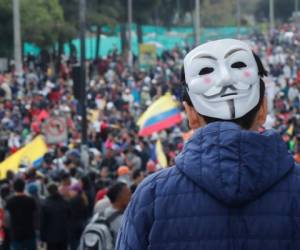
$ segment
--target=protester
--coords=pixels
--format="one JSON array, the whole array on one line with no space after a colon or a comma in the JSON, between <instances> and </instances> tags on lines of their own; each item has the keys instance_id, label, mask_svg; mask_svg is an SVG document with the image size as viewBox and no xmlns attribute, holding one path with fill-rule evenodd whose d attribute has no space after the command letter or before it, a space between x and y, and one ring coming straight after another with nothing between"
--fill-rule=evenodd
<instances>
[{"instance_id":1,"label":"protester","mask_svg":"<svg viewBox=\"0 0 300 250\"><path fill-rule=\"evenodd\" d=\"M267 114L267 102L265 98L265 84L263 80L266 72L260 60L245 42L231 39L223 39L200 45L188 53L184 60L183 88L185 92L184 105L191 128L197 130L177 157L175 166L152 175L139 186L125 214L118 238L116 249L218 249L298 249L300 244L294 237L299 233L297 227L298 213L293 204L298 201L297 191L300 187L298 166L295 166L293 156L288 150L285 143L277 132L271 130L259 133L258 129L264 124Z\"/></svg>"},{"instance_id":2,"label":"protester","mask_svg":"<svg viewBox=\"0 0 300 250\"><path fill-rule=\"evenodd\" d=\"M142 170L141 169L137 169L133 171L132 176L133 183L130 187L132 193L134 193L139 184L141 183L144 178L144 174Z\"/></svg>"},{"instance_id":3,"label":"protester","mask_svg":"<svg viewBox=\"0 0 300 250\"><path fill-rule=\"evenodd\" d=\"M79 184L75 184L77 185L72 186L70 192L70 196L69 205L71 209L70 212L70 218L69 223L70 227L69 229L70 245L70 249L73 250L77 250L80 241L80 237L83 231L87 221L89 214L88 199L83 191L81 186Z\"/></svg>"},{"instance_id":4,"label":"protester","mask_svg":"<svg viewBox=\"0 0 300 250\"><path fill-rule=\"evenodd\" d=\"M108 207L104 212L104 216L105 218L109 218L113 213L119 213L119 217L118 215L110 224L110 228L112 232L114 241L115 241L120 227L123 215L124 212L129 202L131 197L131 193L130 189L126 183L122 182L118 182L114 184L108 189L107 196L111 202L111 206Z\"/></svg>"},{"instance_id":5,"label":"protester","mask_svg":"<svg viewBox=\"0 0 300 250\"><path fill-rule=\"evenodd\" d=\"M13 186L15 193L7 202L6 207L7 212L8 210L10 220L11 246L11 250L23 250L21 249L36 250L36 239L34 223L34 215L36 211L36 205L35 200L24 193L25 187L25 182L21 179L16 179Z\"/></svg>"},{"instance_id":6,"label":"protester","mask_svg":"<svg viewBox=\"0 0 300 250\"><path fill-rule=\"evenodd\" d=\"M69 237L68 238L70 219L70 209L68 202L59 194L57 185L51 182L47 187L49 195L46 199L42 206L41 213L41 227L40 229L42 242L46 242L47 250L67 250Z\"/></svg>"},{"instance_id":7,"label":"protester","mask_svg":"<svg viewBox=\"0 0 300 250\"><path fill-rule=\"evenodd\" d=\"M131 181L130 170L127 166L120 166L117 170L117 174L118 176L117 181L126 183L129 187L131 185Z\"/></svg>"}]
</instances>

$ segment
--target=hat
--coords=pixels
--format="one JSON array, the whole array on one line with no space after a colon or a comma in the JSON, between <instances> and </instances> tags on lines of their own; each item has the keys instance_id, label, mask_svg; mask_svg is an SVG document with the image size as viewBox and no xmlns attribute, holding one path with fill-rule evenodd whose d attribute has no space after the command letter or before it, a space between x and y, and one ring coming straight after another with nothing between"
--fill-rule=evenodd
<instances>
[{"instance_id":1,"label":"hat","mask_svg":"<svg viewBox=\"0 0 300 250\"><path fill-rule=\"evenodd\" d=\"M117 175L119 176L123 176L129 174L129 168L126 166L120 166L117 171Z\"/></svg>"},{"instance_id":2,"label":"hat","mask_svg":"<svg viewBox=\"0 0 300 250\"><path fill-rule=\"evenodd\" d=\"M210 117L227 120L237 119L243 116L253 109L258 104L260 97L260 84L261 78L267 74L260 60L252 51L249 45L243 41L232 39L222 39L202 44L191 51L184 57L184 70L187 92L195 109L201 114Z\"/></svg>"}]
</instances>

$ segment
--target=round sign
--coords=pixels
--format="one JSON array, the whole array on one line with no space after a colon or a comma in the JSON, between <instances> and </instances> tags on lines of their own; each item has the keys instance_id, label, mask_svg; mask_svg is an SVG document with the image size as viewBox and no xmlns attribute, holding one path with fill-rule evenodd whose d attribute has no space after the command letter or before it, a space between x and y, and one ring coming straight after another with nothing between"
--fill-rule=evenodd
<instances>
[{"instance_id":1,"label":"round sign","mask_svg":"<svg viewBox=\"0 0 300 250\"><path fill-rule=\"evenodd\" d=\"M57 117L59 118L53 118L49 120L47 125L46 126L45 132L46 132L53 136L58 136L64 133L66 128L65 127L65 120L63 118Z\"/></svg>"}]
</instances>

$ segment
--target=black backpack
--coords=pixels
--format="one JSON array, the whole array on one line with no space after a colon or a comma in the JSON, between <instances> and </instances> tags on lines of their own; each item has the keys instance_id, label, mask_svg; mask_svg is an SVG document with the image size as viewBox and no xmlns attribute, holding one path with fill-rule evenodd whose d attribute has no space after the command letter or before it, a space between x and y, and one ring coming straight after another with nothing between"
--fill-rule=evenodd
<instances>
[{"instance_id":1,"label":"black backpack","mask_svg":"<svg viewBox=\"0 0 300 250\"><path fill-rule=\"evenodd\" d=\"M120 212L116 211L106 218L102 215L98 214L94 216L90 222L85 228L83 233L81 237L80 244L78 250L113 250L114 248L114 238L110 228L111 223L121 214Z\"/></svg>"}]
</instances>

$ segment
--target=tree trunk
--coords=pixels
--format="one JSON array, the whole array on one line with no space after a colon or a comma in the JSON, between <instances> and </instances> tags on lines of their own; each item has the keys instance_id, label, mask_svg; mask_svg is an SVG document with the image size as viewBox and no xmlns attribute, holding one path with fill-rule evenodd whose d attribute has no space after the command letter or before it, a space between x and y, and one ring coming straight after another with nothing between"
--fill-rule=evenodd
<instances>
[{"instance_id":1,"label":"tree trunk","mask_svg":"<svg viewBox=\"0 0 300 250\"><path fill-rule=\"evenodd\" d=\"M143 42L143 34L142 25L139 23L137 23L137 32L138 44L142 44Z\"/></svg>"},{"instance_id":2,"label":"tree trunk","mask_svg":"<svg viewBox=\"0 0 300 250\"><path fill-rule=\"evenodd\" d=\"M70 55L70 59L71 63L74 63L77 59L77 50L76 46L72 43L72 40L69 40L68 44L69 42Z\"/></svg>"},{"instance_id":3,"label":"tree trunk","mask_svg":"<svg viewBox=\"0 0 300 250\"><path fill-rule=\"evenodd\" d=\"M100 44L102 31L102 27L100 26L98 26L97 29L96 38L96 42L95 55L95 59L98 59L100 50Z\"/></svg>"},{"instance_id":4,"label":"tree trunk","mask_svg":"<svg viewBox=\"0 0 300 250\"><path fill-rule=\"evenodd\" d=\"M63 53L63 41L61 37L62 36L59 36L58 41L58 51L56 59L55 68L55 72L58 73L59 73L60 69L61 61L61 56Z\"/></svg>"},{"instance_id":5,"label":"tree trunk","mask_svg":"<svg viewBox=\"0 0 300 250\"><path fill-rule=\"evenodd\" d=\"M121 48L123 56L126 56L127 55L128 47L128 43L126 35L127 32L126 27L127 27L125 23L121 23L120 28L120 32Z\"/></svg>"}]
</instances>

